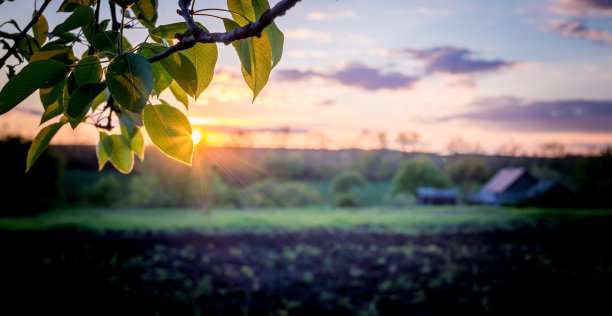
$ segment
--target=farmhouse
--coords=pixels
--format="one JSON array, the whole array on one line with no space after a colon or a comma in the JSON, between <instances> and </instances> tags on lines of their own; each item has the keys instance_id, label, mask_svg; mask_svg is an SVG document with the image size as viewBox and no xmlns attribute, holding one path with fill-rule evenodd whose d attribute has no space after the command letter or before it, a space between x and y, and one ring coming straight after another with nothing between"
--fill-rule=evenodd
<instances>
[{"instance_id":1,"label":"farmhouse","mask_svg":"<svg viewBox=\"0 0 612 316\"><path fill-rule=\"evenodd\" d=\"M538 179L532 176L525 168L519 167L508 167L500 170L483 186L476 198L480 203L489 204L501 204L514 203L526 199L530 190L538 183Z\"/></svg>"}]
</instances>

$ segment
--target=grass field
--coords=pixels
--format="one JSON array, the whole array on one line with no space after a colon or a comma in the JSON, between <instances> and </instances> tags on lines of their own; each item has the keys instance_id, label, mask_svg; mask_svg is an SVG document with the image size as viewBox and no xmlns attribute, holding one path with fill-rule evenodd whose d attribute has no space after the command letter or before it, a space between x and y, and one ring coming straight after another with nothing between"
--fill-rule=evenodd
<instances>
[{"instance_id":1,"label":"grass field","mask_svg":"<svg viewBox=\"0 0 612 316\"><path fill-rule=\"evenodd\" d=\"M35 216L11 218L0 218L0 229L13 230L45 230L66 227L76 227L97 230L174 230L186 228L195 229L210 229L231 230L247 228L277 228L298 229L332 227L347 228L364 226L409 232L423 228L450 227L471 224L486 227L501 228L520 222L524 224L539 220L563 220L612 215L612 210L591 210L523 208L475 207L434 207L415 206L406 208L388 208L376 207L357 209L317 208L262 210L214 210L207 214L204 210L182 209L82 209L58 210Z\"/></svg>"}]
</instances>

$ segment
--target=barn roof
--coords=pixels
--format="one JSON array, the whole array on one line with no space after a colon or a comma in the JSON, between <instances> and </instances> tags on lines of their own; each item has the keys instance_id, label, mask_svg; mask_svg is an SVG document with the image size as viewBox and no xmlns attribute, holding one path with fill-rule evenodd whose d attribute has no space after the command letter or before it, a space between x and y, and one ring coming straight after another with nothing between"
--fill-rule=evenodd
<instances>
[{"instance_id":1,"label":"barn roof","mask_svg":"<svg viewBox=\"0 0 612 316\"><path fill-rule=\"evenodd\" d=\"M505 191L521 177L526 172L525 168L519 167L508 167L500 170L482 187L481 192L497 194L502 193Z\"/></svg>"}]
</instances>

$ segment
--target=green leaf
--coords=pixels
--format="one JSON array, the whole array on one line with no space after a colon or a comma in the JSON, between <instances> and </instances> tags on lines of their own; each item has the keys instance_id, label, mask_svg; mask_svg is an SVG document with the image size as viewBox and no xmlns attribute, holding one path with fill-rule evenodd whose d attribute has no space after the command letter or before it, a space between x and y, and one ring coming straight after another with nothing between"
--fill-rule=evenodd
<instances>
[{"instance_id":1,"label":"green leaf","mask_svg":"<svg viewBox=\"0 0 612 316\"><path fill-rule=\"evenodd\" d=\"M74 63L75 59L72 48L63 44L60 44L56 42L50 42L40 48L29 60L30 63L39 60L53 59L64 63L70 65Z\"/></svg>"},{"instance_id":2,"label":"green leaf","mask_svg":"<svg viewBox=\"0 0 612 316\"><path fill-rule=\"evenodd\" d=\"M139 130L138 128L136 133L132 139L130 144L132 149L139 157L142 162L144 159L144 152L145 146L144 137L140 129Z\"/></svg>"},{"instance_id":3,"label":"green leaf","mask_svg":"<svg viewBox=\"0 0 612 316\"><path fill-rule=\"evenodd\" d=\"M193 94L194 99L197 99L210 83L214 75L214 70L218 55L216 44L208 44L196 43L193 47L181 52L189 59L195 68L196 72L197 84L194 96Z\"/></svg>"},{"instance_id":4,"label":"green leaf","mask_svg":"<svg viewBox=\"0 0 612 316\"><path fill-rule=\"evenodd\" d=\"M277 26L275 22L272 23L264 29L264 31L270 43L272 50L272 69L278 64L281 59L283 50L284 40L284 35ZM269 4L267 0L252 0L252 4L257 18L260 18L262 14L270 8Z\"/></svg>"},{"instance_id":5,"label":"green leaf","mask_svg":"<svg viewBox=\"0 0 612 316\"><path fill-rule=\"evenodd\" d=\"M168 41L175 39L175 34L190 34L187 24L184 22L174 23L165 25L161 25L157 27L150 31L151 38L156 41L160 42L162 38ZM203 25L198 22L195 23L201 28L205 29Z\"/></svg>"},{"instance_id":6,"label":"green leaf","mask_svg":"<svg viewBox=\"0 0 612 316\"><path fill-rule=\"evenodd\" d=\"M194 97L198 88L197 71L190 59L181 52L176 52L165 58L160 61L163 66L166 70L174 79L181 88L189 95Z\"/></svg>"},{"instance_id":7,"label":"green leaf","mask_svg":"<svg viewBox=\"0 0 612 316\"><path fill-rule=\"evenodd\" d=\"M78 85L81 86L86 84L95 83L99 82L102 76L102 69L99 57L93 56L87 56L79 61L74 69L75 79Z\"/></svg>"},{"instance_id":8,"label":"green leaf","mask_svg":"<svg viewBox=\"0 0 612 316\"><path fill-rule=\"evenodd\" d=\"M33 34L35 39L39 45L40 46L42 46L46 40L46 36L49 30L48 24L46 18L42 15L41 14L38 20L32 27ZM34 17L37 13L37 11L34 11Z\"/></svg>"},{"instance_id":9,"label":"green leaf","mask_svg":"<svg viewBox=\"0 0 612 316\"><path fill-rule=\"evenodd\" d=\"M229 10L232 11L232 16L235 21L242 26L248 23L256 20L255 11L251 2L251 0L227 0L227 5Z\"/></svg>"},{"instance_id":10,"label":"green leaf","mask_svg":"<svg viewBox=\"0 0 612 316\"><path fill-rule=\"evenodd\" d=\"M29 61L34 54L40 49L40 47L37 41L31 36L27 34L25 34L25 35L19 43L18 47L17 45L17 50L19 54L23 56L25 59Z\"/></svg>"},{"instance_id":11,"label":"green leaf","mask_svg":"<svg viewBox=\"0 0 612 316\"><path fill-rule=\"evenodd\" d=\"M118 42L121 37L119 31L107 31L101 32L95 35L92 40L92 47L97 51L118 52ZM122 47L124 51L129 51L133 48L124 36L122 39Z\"/></svg>"},{"instance_id":12,"label":"green leaf","mask_svg":"<svg viewBox=\"0 0 612 316\"><path fill-rule=\"evenodd\" d=\"M192 130L191 126L186 116L179 110L167 104L162 104L158 105L147 105L143 112L144 125L151 140L160 150L169 156L178 160L188 165L191 165L193 150L193 142L191 138Z\"/></svg>"},{"instance_id":13,"label":"green leaf","mask_svg":"<svg viewBox=\"0 0 612 316\"><path fill-rule=\"evenodd\" d=\"M65 0L60 6L60 7L57 12L72 12L81 6L91 6L96 3L97 3L97 0Z\"/></svg>"},{"instance_id":14,"label":"green leaf","mask_svg":"<svg viewBox=\"0 0 612 316\"><path fill-rule=\"evenodd\" d=\"M95 111L98 106L104 102L106 102L107 101L109 96L110 96L110 92L108 92L108 89L106 89L100 93L94 100L91 107L92 111Z\"/></svg>"},{"instance_id":15,"label":"green leaf","mask_svg":"<svg viewBox=\"0 0 612 316\"><path fill-rule=\"evenodd\" d=\"M120 33L116 31L104 31L106 32L101 32L97 34L93 37L92 43L92 47L97 51L106 51L113 52L117 50L117 42L120 37Z\"/></svg>"},{"instance_id":16,"label":"green leaf","mask_svg":"<svg viewBox=\"0 0 612 316\"><path fill-rule=\"evenodd\" d=\"M106 74L107 85L109 90L121 107L128 110L136 113L140 113L144 107L152 91L153 85L153 71L151 65L145 57L131 53L125 53L113 59L109 65Z\"/></svg>"},{"instance_id":17,"label":"green leaf","mask_svg":"<svg viewBox=\"0 0 612 316\"><path fill-rule=\"evenodd\" d=\"M135 135L137 134L138 130L134 121L130 116L123 113L119 113L118 116L120 124L121 134L125 136L127 140L132 140Z\"/></svg>"},{"instance_id":18,"label":"green leaf","mask_svg":"<svg viewBox=\"0 0 612 316\"><path fill-rule=\"evenodd\" d=\"M141 23L143 25L149 29L153 29L154 28L158 18L157 11L158 4L157 0L139 0L135 5L131 7L131 9Z\"/></svg>"},{"instance_id":19,"label":"green leaf","mask_svg":"<svg viewBox=\"0 0 612 316\"><path fill-rule=\"evenodd\" d=\"M66 84L67 78L64 74L64 76L58 76L41 86L39 93L41 102L45 110L41 118L40 124L42 124L48 120L61 114L64 112L64 101L63 92Z\"/></svg>"},{"instance_id":20,"label":"green leaf","mask_svg":"<svg viewBox=\"0 0 612 316\"><path fill-rule=\"evenodd\" d=\"M269 78L272 62L272 49L265 32L264 32L260 38L256 37L249 38L238 41L234 41L232 44L235 48L241 60L242 66L242 72L246 83L253 92L253 101L265 86ZM228 22L224 20L227 32L238 26L234 23ZM246 64L245 60L249 60L251 62ZM248 59L245 51L248 51ZM250 64L250 72L248 68Z\"/></svg>"},{"instance_id":21,"label":"green leaf","mask_svg":"<svg viewBox=\"0 0 612 316\"><path fill-rule=\"evenodd\" d=\"M170 90L177 100L178 101L184 104L187 109L189 104L188 100L187 95L182 89L176 82L177 81L173 81L170 86Z\"/></svg>"},{"instance_id":22,"label":"green leaf","mask_svg":"<svg viewBox=\"0 0 612 316\"><path fill-rule=\"evenodd\" d=\"M27 157L27 161L26 172L28 172L34 163L46 148L51 140L63 125L65 123L55 123L42 128L34 139L29 149Z\"/></svg>"},{"instance_id":23,"label":"green leaf","mask_svg":"<svg viewBox=\"0 0 612 316\"><path fill-rule=\"evenodd\" d=\"M106 162L110 159L108 155L107 155L103 145L104 139L109 136L104 132L99 132L99 141L96 146L96 152L98 160L99 166L99 170L100 172L103 168Z\"/></svg>"},{"instance_id":24,"label":"green leaf","mask_svg":"<svg viewBox=\"0 0 612 316\"><path fill-rule=\"evenodd\" d=\"M9 111L46 83L58 76L62 76L69 72L69 67L61 62L54 60L40 60L28 64L14 77L6 83L0 92L0 115Z\"/></svg>"},{"instance_id":25,"label":"green leaf","mask_svg":"<svg viewBox=\"0 0 612 316\"><path fill-rule=\"evenodd\" d=\"M163 65L159 61L151 64L153 71L154 76L154 80L153 93L159 96L163 90L169 87L173 80L171 75L167 72ZM166 49L165 47L158 44L145 43L142 47L140 54L148 59L156 54L154 50L150 48L153 46L159 47L157 51L161 51Z\"/></svg>"},{"instance_id":26,"label":"green leaf","mask_svg":"<svg viewBox=\"0 0 612 316\"><path fill-rule=\"evenodd\" d=\"M94 22L95 20L94 12L92 8L88 6L80 6L62 23L54 28L52 34L56 35L67 32Z\"/></svg>"},{"instance_id":27,"label":"green leaf","mask_svg":"<svg viewBox=\"0 0 612 316\"><path fill-rule=\"evenodd\" d=\"M106 154L109 158L111 162L116 169L123 173L129 173L133 166L134 161L133 152L127 143L126 144L121 135L108 135L104 137L102 146Z\"/></svg>"},{"instance_id":28,"label":"green leaf","mask_svg":"<svg viewBox=\"0 0 612 316\"><path fill-rule=\"evenodd\" d=\"M78 124L83 121L84 118L91 107L94 100L107 86L103 83L90 83L78 87L71 95L66 108L66 115L68 116L71 127L75 129Z\"/></svg>"}]
</instances>

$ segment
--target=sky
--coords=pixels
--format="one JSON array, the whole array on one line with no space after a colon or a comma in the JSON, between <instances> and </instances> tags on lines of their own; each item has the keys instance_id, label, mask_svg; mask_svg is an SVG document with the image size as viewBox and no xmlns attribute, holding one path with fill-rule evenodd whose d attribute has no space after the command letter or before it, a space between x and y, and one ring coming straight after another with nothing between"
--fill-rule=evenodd
<instances>
[{"instance_id":1,"label":"sky","mask_svg":"<svg viewBox=\"0 0 612 316\"><path fill-rule=\"evenodd\" d=\"M612 145L612 0L461 0L406 0L390 1L304 0L275 22L286 36L282 61L272 72L268 84L252 104L252 93L241 78L239 60L232 47L219 44L219 57L211 86L196 100L191 100L187 113L193 125L207 135L209 145L278 146L337 149L350 147L379 148L382 133L389 149L403 149L397 138L400 133L419 134L418 141L408 148L412 150L448 153L450 143L461 139L465 147L495 154L514 146L523 154L535 154L544 144L556 142L572 152L589 152ZM10 112L0 116L0 133L18 133L32 138L39 128L37 114L43 109L36 94ZM66 125L56 137L55 143L93 144L97 141L95 127L82 126L73 131ZM24 26L35 1L17 1L0 6L0 22L13 18ZM158 25L183 21L176 13L176 1L160 1ZM66 14L55 12L62 1L53 1L45 16L53 28ZM213 31L223 31L223 26L215 19L200 16L197 20ZM147 34L142 30L129 30L125 32L132 44L142 41ZM225 8L225 1L196 1L196 8ZM168 92L161 97L184 110ZM6 83L5 71L1 72L0 86ZM13 32L10 26L3 26L0 30ZM103 5L103 15L109 10Z\"/></svg>"}]
</instances>

